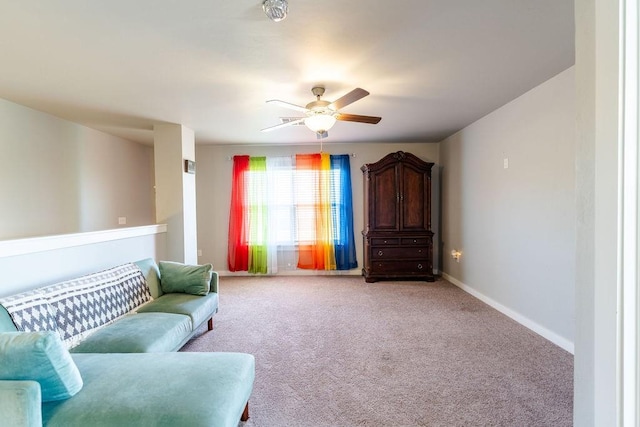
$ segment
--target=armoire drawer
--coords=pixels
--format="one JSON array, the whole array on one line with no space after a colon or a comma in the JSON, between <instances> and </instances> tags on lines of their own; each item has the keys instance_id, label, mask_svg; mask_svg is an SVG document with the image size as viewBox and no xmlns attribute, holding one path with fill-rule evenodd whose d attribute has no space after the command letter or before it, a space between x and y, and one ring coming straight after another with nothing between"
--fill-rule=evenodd
<instances>
[{"instance_id":1,"label":"armoire drawer","mask_svg":"<svg viewBox=\"0 0 640 427\"><path fill-rule=\"evenodd\" d=\"M373 260L371 263L371 273L375 274L394 273L401 273L415 275L433 274L428 265L428 261L426 260L416 260L412 261L408 260L398 261L385 261Z\"/></svg>"},{"instance_id":2,"label":"armoire drawer","mask_svg":"<svg viewBox=\"0 0 640 427\"><path fill-rule=\"evenodd\" d=\"M426 258L429 253L428 247L415 246L413 247L395 247L371 246L371 257L375 260L394 260L413 259Z\"/></svg>"},{"instance_id":3,"label":"armoire drawer","mask_svg":"<svg viewBox=\"0 0 640 427\"><path fill-rule=\"evenodd\" d=\"M371 238L371 246L380 246L397 245L401 242L399 238L386 237L382 238L378 237L376 238Z\"/></svg>"},{"instance_id":4,"label":"armoire drawer","mask_svg":"<svg viewBox=\"0 0 640 427\"><path fill-rule=\"evenodd\" d=\"M425 237L408 237L404 238L401 238L400 244L404 246L424 246L429 244L429 238Z\"/></svg>"}]
</instances>

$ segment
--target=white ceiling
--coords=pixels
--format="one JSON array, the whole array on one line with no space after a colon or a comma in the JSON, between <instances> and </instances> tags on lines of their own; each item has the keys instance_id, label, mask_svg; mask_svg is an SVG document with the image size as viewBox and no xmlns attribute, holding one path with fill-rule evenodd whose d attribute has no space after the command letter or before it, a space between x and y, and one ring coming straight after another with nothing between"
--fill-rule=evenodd
<instances>
[{"instance_id":1,"label":"white ceiling","mask_svg":"<svg viewBox=\"0 0 640 427\"><path fill-rule=\"evenodd\" d=\"M152 144L155 123L179 123L194 130L197 144L314 143L316 135L301 125L262 134L259 129L280 123L278 117L300 115L264 101L276 98L303 106L314 99L310 87L320 84L326 87L325 99L331 101L360 86L372 94L342 109L346 113L381 116L383 120L377 125L337 122L324 142L383 141L439 141L574 64L574 33L573 0L399 0L393 1L289 0L289 17L276 24L263 15L260 0L116 0L102 1L0 0L0 97L134 141Z\"/></svg>"}]
</instances>

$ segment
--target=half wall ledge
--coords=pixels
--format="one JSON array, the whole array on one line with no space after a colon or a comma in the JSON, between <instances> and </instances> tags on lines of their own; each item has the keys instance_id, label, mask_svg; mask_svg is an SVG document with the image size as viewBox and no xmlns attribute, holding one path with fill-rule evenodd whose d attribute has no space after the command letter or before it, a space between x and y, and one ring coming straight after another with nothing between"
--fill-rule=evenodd
<instances>
[{"instance_id":1,"label":"half wall ledge","mask_svg":"<svg viewBox=\"0 0 640 427\"><path fill-rule=\"evenodd\" d=\"M155 224L151 225L111 229L98 231L56 235L0 241L0 258L29 254L72 247L118 240L135 237L158 234L167 232L167 224Z\"/></svg>"}]
</instances>

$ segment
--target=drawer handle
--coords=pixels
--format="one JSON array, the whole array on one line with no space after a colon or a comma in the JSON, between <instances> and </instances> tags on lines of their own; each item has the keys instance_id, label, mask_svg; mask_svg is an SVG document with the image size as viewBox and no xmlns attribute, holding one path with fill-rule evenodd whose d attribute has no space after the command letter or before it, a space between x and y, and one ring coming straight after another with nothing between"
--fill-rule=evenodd
<instances>
[{"instance_id":1,"label":"drawer handle","mask_svg":"<svg viewBox=\"0 0 640 427\"><path fill-rule=\"evenodd\" d=\"M414 238L413 243L417 243L417 240L415 239Z\"/></svg>"},{"instance_id":2,"label":"drawer handle","mask_svg":"<svg viewBox=\"0 0 640 427\"><path fill-rule=\"evenodd\" d=\"M418 266L417 266L419 270L422 270L423 269L423 265L422 264L418 264Z\"/></svg>"},{"instance_id":3,"label":"drawer handle","mask_svg":"<svg viewBox=\"0 0 640 427\"><path fill-rule=\"evenodd\" d=\"M378 255L381 256L383 255L383 251L379 250L381 251L378 251Z\"/></svg>"},{"instance_id":4,"label":"drawer handle","mask_svg":"<svg viewBox=\"0 0 640 427\"><path fill-rule=\"evenodd\" d=\"M419 248L418 253L422 253L422 250L420 249Z\"/></svg>"},{"instance_id":5,"label":"drawer handle","mask_svg":"<svg viewBox=\"0 0 640 427\"><path fill-rule=\"evenodd\" d=\"M387 244L387 240L384 240L384 244Z\"/></svg>"}]
</instances>

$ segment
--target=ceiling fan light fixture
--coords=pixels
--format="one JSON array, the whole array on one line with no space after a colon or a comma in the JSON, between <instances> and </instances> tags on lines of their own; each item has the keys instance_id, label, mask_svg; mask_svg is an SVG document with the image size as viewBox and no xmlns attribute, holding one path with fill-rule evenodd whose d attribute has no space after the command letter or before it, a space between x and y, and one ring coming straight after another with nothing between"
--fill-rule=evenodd
<instances>
[{"instance_id":1,"label":"ceiling fan light fixture","mask_svg":"<svg viewBox=\"0 0 640 427\"><path fill-rule=\"evenodd\" d=\"M323 86L313 86L312 93L316 96L316 100L308 103L305 107L276 99L265 101L268 103L272 103L301 112L305 113L306 117L300 117L290 118L277 125L262 129L261 131L265 132L293 125L306 125L308 129L316 133L319 138L323 138L327 136L327 131L332 128L337 120L348 122L355 122L371 124L377 124L382 119L379 117L341 113L340 109L368 95L369 92L360 88L355 89L332 102L320 100L325 90Z\"/></svg>"},{"instance_id":2,"label":"ceiling fan light fixture","mask_svg":"<svg viewBox=\"0 0 640 427\"><path fill-rule=\"evenodd\" d=\"M331 114L313 114L306 118L304 122L307 127L314 132L318 133L322 133L328 131L334 125L336 121L336 117Z\"/></svg>"},{"instance_id":3,"label":"ceiling fan light fixture","mask_svg":"<svg viewBox=\"0 0 640 427\"><path fill-rule=\"evenodd\" d=\"M288 11L288 4L287 0L264 0L262 7L264 12L272 21L277 22L284 20L286 18Z\"/></svg>"}]
</instances>

